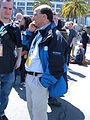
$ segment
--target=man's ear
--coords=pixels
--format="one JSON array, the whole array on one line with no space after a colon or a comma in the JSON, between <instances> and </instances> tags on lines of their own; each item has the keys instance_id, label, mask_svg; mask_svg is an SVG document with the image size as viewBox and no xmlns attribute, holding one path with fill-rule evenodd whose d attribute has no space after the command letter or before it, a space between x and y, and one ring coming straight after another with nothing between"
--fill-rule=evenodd
<instances>
[{"instance_id":1,"label":"man's ear","mask_svg":"<svg viewBox=\"0 0 90 120\"><path fill-rule=\"evenodd\" d=\"M46 14L43 14L43 17L44 19L48 17L47 16Z\"/></svg>"}]
</instances>

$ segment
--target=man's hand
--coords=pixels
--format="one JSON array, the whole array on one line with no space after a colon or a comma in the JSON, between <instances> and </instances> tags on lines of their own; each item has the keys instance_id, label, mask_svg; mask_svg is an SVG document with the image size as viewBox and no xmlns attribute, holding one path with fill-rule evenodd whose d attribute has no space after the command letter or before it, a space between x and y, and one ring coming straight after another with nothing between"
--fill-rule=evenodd
<instances>
[{"instance_id":1,"label":"man's hand","mask_svg":"<svg viewBox=\"0 0 90 120\"><path fill-rule=\"evenodd\" d=\"M33 22L29 24L29 28L27 29L31 32L34 32L37 28L37 27L34 22L33 20Z\"/></svg>"},{"instance_id":2,"label":"man's hand","mask_svg":"<svg viewBox=\"0 0 90 120\"><path fill-rule=\"evenodd\" d=\"M16 69L20 67L21 61L21 57L18 57L16 61L15 68Z\"/></svg>"}]
</instances>

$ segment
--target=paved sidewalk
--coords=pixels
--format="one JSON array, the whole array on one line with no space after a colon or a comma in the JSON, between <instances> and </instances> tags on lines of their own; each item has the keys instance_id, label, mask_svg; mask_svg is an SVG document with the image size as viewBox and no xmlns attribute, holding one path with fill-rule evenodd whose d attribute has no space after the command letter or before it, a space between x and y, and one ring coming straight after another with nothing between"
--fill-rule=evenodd
<instances>
[{"instance_id":1,"label":"paved sidewalk","mask_svg":"<svg viewBox=\"0 0 90 120\"><path fill-rule=\"evenodd\" d=\"M48 106L48 114L49 120L90 120L90 76L89 78L90 70L90 45L88 45L87 53L86 55L86 59L88 64L86 66L82 66L75 64L70 64L69 68L68 69L69 88L67 94L63 97L59 99L61 102L61 106L59 107L52 107ZM30 120L27 108L27 106L25 94L25 87L24 87L19 84L19 82L18 80L16 84L12 90L9 98L9 102L8 106L6 110L6 114L9 119L10 120Z\"/></svg>"},{"instance_id":2,"label":"paved sidewalk","mask_svg":"<svg viewBox=\"0 0 90 120\"><path fill-rule=\"evenodd\" d=\"M63 101L64 99L66 103L68 102L67 106L64 102L63 106L66 106L66 110L65 113L66 111L66 116L65 120L90 120L90 43L87 48L86 58L87 64L88 65L81 66L83 65L71 64L70 65L68 71L69 87L68 92L63 99Z\"/></svg>"}]
</instances>

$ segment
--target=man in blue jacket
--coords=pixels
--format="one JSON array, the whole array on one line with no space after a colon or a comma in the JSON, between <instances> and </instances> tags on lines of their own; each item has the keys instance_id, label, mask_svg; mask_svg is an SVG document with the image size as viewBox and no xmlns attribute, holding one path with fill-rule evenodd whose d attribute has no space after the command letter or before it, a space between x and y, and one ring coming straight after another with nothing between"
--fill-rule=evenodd
<instances>
[{"instance_id":1,"label":"man in blue jacket","mask_svg":"<svg viewBox=\"0 0 90 120\"><path fill-rule=\"evenodd\" d=\"M33 37L28 56L28 58L25 64L25 68L27 72L26 81L26 90L27 104L31 120L48 120L47 113L47 106L49 94L53 97L58 97L66 93L67 92L66 73L67 73L66 69L67 53L67 44L65 40L62 36L60 32L56 28L55 22L54 24L53 19L53 15L51 7L47 5L41 5L36 8L32 17L31 30L29 31L34 32ZM35 27L36 25L36 29Z\"/></svg>"}]
</instances>

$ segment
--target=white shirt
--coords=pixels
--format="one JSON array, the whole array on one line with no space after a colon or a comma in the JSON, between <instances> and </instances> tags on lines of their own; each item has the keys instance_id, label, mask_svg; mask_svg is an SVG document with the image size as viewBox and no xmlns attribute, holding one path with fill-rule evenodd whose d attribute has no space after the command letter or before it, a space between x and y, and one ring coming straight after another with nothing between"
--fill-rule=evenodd
<instances>
[{"instance_id":1,"label":"white shirt","mask_svg":"<svg viewBox=\"0 0 90 120\"><path fill-rule=\"evenodd\" d=\"M29 71L34 72L43 73L42 63L41 62L39 56L39 47L38 46L42 39L42 37L39 31L38 32L38 34L37 34L32 42L31 46L29 51L28 58L31 57L30 63L29 65L26 61L25 66L26 71L31 72ZM39 29L38 30L41 30L46 28L50 23L45 25ZM34 44L36 40L36 44L34 46ZM28 59L27 58L27 60L28 60Z\"/></svg>"},{"instance_id":2,"label":"white shirt","mask_svg":"<svg viewBox=\"0 0 90 120\"><path fill-rule=\"evenodd\" d=\"M41 62L39 56L39 50L38 46L42 39L42 37L40 33L40 31L35 37L31 45L28 56L29 58L31 55L31 60L32 58L30 65L26 63L25 62L25 67L26 71L36 72L41 73L43 73L43 70ZM34 43L37 38L38 42L37 40L35 46L33 46Z\"/></svg>"}]
</instances>

